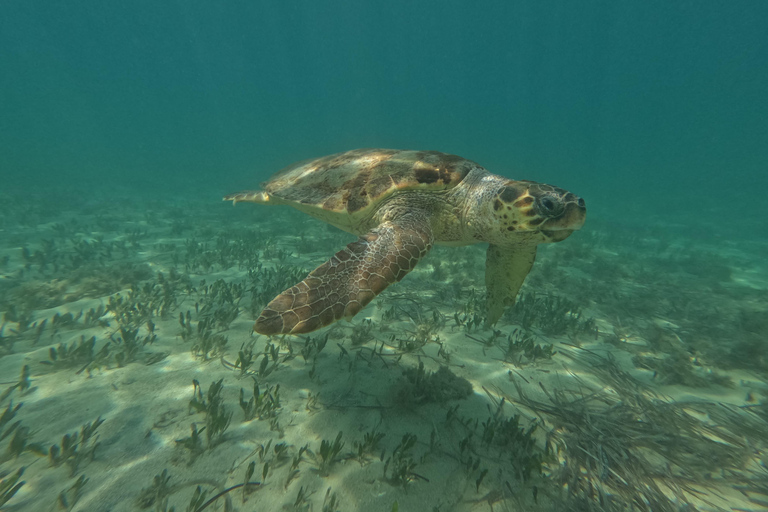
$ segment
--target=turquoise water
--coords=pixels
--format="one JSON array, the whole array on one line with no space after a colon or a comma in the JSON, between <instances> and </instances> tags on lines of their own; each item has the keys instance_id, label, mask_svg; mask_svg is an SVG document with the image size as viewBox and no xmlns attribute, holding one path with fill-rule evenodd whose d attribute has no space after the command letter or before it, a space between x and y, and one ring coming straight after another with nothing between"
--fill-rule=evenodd
<instances>
[{"instance_id":1,"label":"turquoise water","mask_svg":"<svg viewBox=\"0 0 768 512\"><path fill-rule=\"evenodd\" d=\"M291 8L262 3L99 3L8 2L2 20L2 169L15 182L31 175L77 178L114 175L160 188L183 181L221 186L223 191L263 178L288 162L358 147L430 148L460 154L501 172L554 182L615 204L675 203L688 210L700 203L686 199L702 193L714 201L725 188L754 209L759 202L737 195L744 181L749 188L765 186L767 104L763 98L768 66L764 25L768 12L763 2L659 2L490 2L480 8L459 2L292 3Z\"/></svg>"},{"instance_id":2,"label":"turquoise water","mask_svg":"<svg viewBox=\"0 0 768 512\"><path fill-rule=\"evenodd\" d=\"M768 414L768 205L768 128L768 3L759 1L497 2L6 2L0 8L0 412L0 481L0 510L186 510L197 485L210 497L241 482L252 461L254 492L230 491L205 510L369 510L556 510L690 510L767 509L766 443ZM589 211L585 228L561 243L542 248L517 306L493 330L483 328L484 247L436 248L403 282L389 289L354 320L307 337L269 339L249 331L263 304L355 239L287 208L221 204L222 195L252 188L291 162L362 147L438 150L466 157L505 177L551 183L584 197ZM223 379L224 404L235 415L218 438L185 445L191 423L211 433L210 411L187 409L198 379L203 397L217 396L210 383ZM279 384L280 406L251 416L239 407L238 387L251 397L252 376L273 401ZM100 448L82 442L79 455L53 456L68 435L97 420ZM324 439L330 447L340 430L345 444L335 456L319 456ZM63 356L94 336L94 351ZM251 348L253 367L232 368ZM172 476L166 488L156 486L164 469ZM133 306L120 309L118 295Z\"/></svg>"}]
</instances>

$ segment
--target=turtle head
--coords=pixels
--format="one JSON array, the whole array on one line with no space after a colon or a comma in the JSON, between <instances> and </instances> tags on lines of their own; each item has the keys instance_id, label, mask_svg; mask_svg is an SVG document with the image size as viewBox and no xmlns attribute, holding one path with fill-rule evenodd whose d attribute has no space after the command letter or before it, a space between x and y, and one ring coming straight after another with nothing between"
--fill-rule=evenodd
<instances>
[{"instance_id":1,"label":"turtle head","mask_svg":"<svg viewBox=\"0 0 768 512\"><path fill-rule=\"evenodd\" d=\"M568 237L572 232L581 228L585 221L586 209L584 200L570 192L553 186L525 180L508 180L499 188L492 200L493 213L498 223L503 240L510 243L518 243L523 240L537 243L547 243L558 242Z\"/></svg>"}]
</instances>

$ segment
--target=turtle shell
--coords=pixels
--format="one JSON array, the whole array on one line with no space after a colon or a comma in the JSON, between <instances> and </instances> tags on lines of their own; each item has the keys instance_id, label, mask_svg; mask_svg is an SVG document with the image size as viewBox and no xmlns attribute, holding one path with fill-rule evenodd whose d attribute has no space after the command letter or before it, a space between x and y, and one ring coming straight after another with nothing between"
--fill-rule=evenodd
<instances>
[{"instance_id":1,"label":"turtle shell","mask_svg":"<svg viewBox=\"0 0 768 512\"><path fill-rule=\"evenodd\" d=\"M378 149L359 149L297 163L283 169L262 185L264 191L270 195L287 202L292 202L333 212L354 214L371 206L375 206L395 192L410 190L418 190L426 192L438 192L453 188L460 183L472 169L479 168L478 164L458 156L434 151L421 151Z\"/></svg>"}]
</instances>

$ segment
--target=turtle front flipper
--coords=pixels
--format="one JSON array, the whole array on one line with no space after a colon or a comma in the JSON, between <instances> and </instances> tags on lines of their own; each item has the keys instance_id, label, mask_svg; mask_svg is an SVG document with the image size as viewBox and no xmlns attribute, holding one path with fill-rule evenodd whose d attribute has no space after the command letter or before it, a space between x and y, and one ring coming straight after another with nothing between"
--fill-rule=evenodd
<instances>
[{"instance_id":1,"label":"turtle front flipper","mask_svg":"<svg viewBox=\"0 0 768 512\"><path fill-rule=\"evenodd\" d=\"M254 326L254 331L265 335L309 333L343 318L351 318L388 286L402 279L431 248L433 240L432 231L425 217L420 215L409 215L383 223L334 255L331 259L314 270L301 282L284 291L269 303L261 313Z\"/></svg>"},{"instance_id":2,"label":"turtle front flipper","mask_svg":"<svg viewBox=\"0 0 768 512\"><path fill-rule=\"evenodd\" d=\"M509 247L503 247L491 244L488 248L487 253L485 278L487 291L487 307L488 311L487 322L488 327L493 326L502 315L506 307L514 305L516 297L535 260L537 245Z\"/></svg>"}]
</instances>

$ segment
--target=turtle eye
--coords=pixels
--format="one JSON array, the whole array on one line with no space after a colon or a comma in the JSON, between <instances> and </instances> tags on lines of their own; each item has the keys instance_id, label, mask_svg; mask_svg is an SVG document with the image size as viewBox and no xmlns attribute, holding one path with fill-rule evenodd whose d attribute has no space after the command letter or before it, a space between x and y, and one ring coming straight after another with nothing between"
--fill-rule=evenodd
<instances>
[{"instance_id":1,"label":"turtle eye","mask_svg":"<svg viewBox=\"0 0 768 512\"><path fill-rule=\"evenodd\" d=\"M538 199L536 203L537 210L540 215L548 217L558 216L563 210L562 202L558 198L551 195L546 195Z\"/></svg>"}]
</instances>

